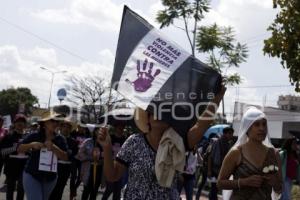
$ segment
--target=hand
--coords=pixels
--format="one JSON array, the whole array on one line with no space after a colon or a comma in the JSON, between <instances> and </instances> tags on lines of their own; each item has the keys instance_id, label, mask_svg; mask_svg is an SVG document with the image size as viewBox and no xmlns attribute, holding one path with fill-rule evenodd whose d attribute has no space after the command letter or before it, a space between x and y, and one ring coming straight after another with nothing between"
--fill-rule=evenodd
<instances>
[{"instance_id":1,"label":"hand","mask_svg":"<svg viewBox=\"0 0 300 200\"><path fill-rule=\"evenodd\" d=\"M151 86L151 84L160 73L161 71L160 69L156 69L154 73L151 71L154 71L153 68L154 63L150 62L149 63L147 59L146 58L143 64L143 71L141 68L140 64L140 60L137 60L137 67L136 65L137 73L137 79L134 81L133 82L127 79L125 81L134 86L135 91L140 92L146 92ZM148 66L148 71L147 68L147 64Z\"/></svg>"},{"instance_id":2,"label":"hand","mask_svg":"<svg viewBox=\"0 0 300 200\"><path fill-rule=\"evenodd\" d=\"M261 187L262 183L264 182L265 178L264 176L257 175L253 175L251 176L246 178L240 179L240 185L242 186L257 187Z\"/></svg>"},{"instance_id":3,"label":"hand","mask_svg":"<svg viewBox=\"0 0 300 200\"><path fill-rule=\"evenodd\" d=\"M184 182L184 178L182 174L180 174L178 178L178 181L183 184Z\"/></svg>"},{"instance_id":4,"label":"hand","mask_svg":"<svg viewBox=\"0 0 300 200\"><path fill-rule=\"evenodd\" d=\"M220 92L219 90L219 94L218 92L212 102L217 104L218 106L219 104L223 98L227 89L223 83L221 86Z\"/></svg>"},{"instance_id":5,"label":"hand","mask_svg":"<svg viewBox=\"0 0 300 200\"><path fill-rule=\"evenodd\" d=\"M111 146L111 139L109 134L108 133L108 128L106 127L101 127L99 130L97 137L97 141L103 148Z\"/></svg>"},{"instance_id":6,"label":"hand","mask_svg":"<svg viewBox=\"0 0 300 200\"><path fill-rule=\"evenodd\" d=\"M44 147L44 144L39 142L32 142L31 144L31 148L35 150L39 150Z\"/></svg>"},{"instance_id":7,"label":"hand","mask_svg":"<svg viewBox=\"0 0 300 200\"><path fill-rule=\"evenodd\" d=\"M269 174L264 177L267 183L274 188L274 187L278 186L278 183L280 183L280 179L279 178L278 173L273 173L275 174Z\"/></svg>"},{"instance_id":8,"label":"hand","mask_svg":"<svg viewBox=\"0 0 300 200\"><path fill-rule=\"evenodd\" d=\"M53 142L51 140L47 140L44 144L45 144L45 148L46 147L48 151L52 151L54 143L53 145Z\"/></svg>"}]
</instances>

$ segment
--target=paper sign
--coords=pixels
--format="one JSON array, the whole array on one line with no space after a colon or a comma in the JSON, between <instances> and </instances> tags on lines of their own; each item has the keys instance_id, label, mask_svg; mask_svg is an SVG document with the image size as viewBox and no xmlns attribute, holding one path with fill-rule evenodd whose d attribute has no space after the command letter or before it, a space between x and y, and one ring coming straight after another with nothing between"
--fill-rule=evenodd
<instances>
[{"instance_id":1,"label":"paper sign","mask_svg":"<svg viewBox=\"0 0 300 200\"><path fill-rule=\"evenodd\" d=\"M156 29L152 29L139 43L129 58L120 80L119 83L118 92L125 96L128 99L141 108L145 110L150 102L164 84L176 70L190 55L190 54L181 48L175 43L169 40Z\"/></svg>"},{"instance_id":2,"label":"paper sign","mask_svg":"<svg viewBox=\"0 0 300 200\"><path fill-rule=\"evenodd\" d=\"M3 115L4 122L3 123L3 127L7 129L9 129L12 123L11 120L11 116L9 115L5 115L4 117Z\"/></svg>"},{"instance_id":3,"label":"paper sign","mask_svg":"<svg viewBox=\"0 0 300 200\"><path fill-rule=\"evenodd\" d=\"M40 151L39 168L40 171L55 172L57 172L57 161L58 163L57 157L52 151L48 151L47 148L42 148Z\"/></svg>"}]
</instances>

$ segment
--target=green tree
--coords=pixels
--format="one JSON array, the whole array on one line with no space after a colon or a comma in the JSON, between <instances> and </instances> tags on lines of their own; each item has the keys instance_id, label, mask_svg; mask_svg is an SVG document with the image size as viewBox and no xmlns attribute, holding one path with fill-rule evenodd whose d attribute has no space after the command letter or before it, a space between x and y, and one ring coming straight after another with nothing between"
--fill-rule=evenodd
<instances>
[{"instance_id":1,"label":"green tree","mask_svg":"<svg viewBox=\"0 0 300 200\"><path fill-rule=\"evenodd\" d=\"M246 44L242 44L236 41L234 33L232 27L222 27L214 24L210 26L201 26L198 30L196 47L199 52L208 54L207 64L219 72L224 78L228 86L229 85L241 84L241 78L238 73L230 74L232 75L227 74L227 70L232 67L238 67L243 62L245 62L248 55L248 50ZM225 117L224 112L224 98L222 104L222 109L223 117Z\"/></svg>"},{"instance_id":2,"label":"green tree","mask_svg":"<svg viewBox=\"0 0 300 200\"><path fill-rule=\"evenodd\" d=\"M204 13L208 12L210 8L209 5L209 0L193 0L192 2L188 0L162 0L162 4L166 7L165 8L164 10L158 12L156 20L161 24L160 28L168 27L169 25L173 24L175 19L182 19L184 23L184 27L183 29L185 32L187 36L189 43L191 47L192 55L195 56L195 44L197 25L198 21L199 21L204 18ZM193 28L191 32L190 30L189 25L191 21L192 19L193 21Z\"/></svg>"},{"instance_id":3,"label":"green tree","mask_svg":"<svg viewBox=\"0 0 300 200\"><path fill-rule=\"evenodd\" d=\"M300 92L300 84L299 86L300 78L300 16L300 0L273 0L274 8L280 7L280 10L273 22L268 28L267 30L272 32L272 36L264 41L264 53L270 55L268 56L277 57L281 59L281 65L289 70L289 75L290 81L295 87L295 91Z\"/></svg>"},{"instance_id":4,"label":"green tree","mask_svg":"<svg viewBox=\"0 0 300 200\"><path fill-rule=\"evenodd\" d=\"M241 77L236 73L232 75L227 75L227 70L232 67L238 67L243 62L245 62L248 55L248 50L246 44L242 44L236 41L234 33L232 27L221 27L216 24L209 26L202 26L198 29L198 33L196 46L198 51L202 53L208 53L207 64L216 70L223 75L226 80L227 84L232 85L241 83Z\"/></svg>"},{"instance_id":5,"label":"green tree","mask_svg":"<svg viewBox=\"0 0 300 200\"><path fill-rule=\"evenodd\" d=\"M38 100L36 96L32 95L30 89L21 87L19 88L8 88L10 89L0 91L0 114L5 115L11 115L12 117L19 112L20 107L24 107L24 114L29 114L31 113L31 109L33 105L38 103Z\"/></svg>"}]
</instances>

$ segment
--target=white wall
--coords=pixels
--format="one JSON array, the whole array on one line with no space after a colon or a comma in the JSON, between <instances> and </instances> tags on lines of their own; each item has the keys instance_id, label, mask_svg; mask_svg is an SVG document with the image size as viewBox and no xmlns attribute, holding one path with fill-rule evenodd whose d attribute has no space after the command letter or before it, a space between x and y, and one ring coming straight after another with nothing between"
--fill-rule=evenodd
<instances>
[{"instance_id":1,"label":"white wall","mask_svg":"<svg viewBox=\"0 0 300 200\"><path fill-rule=\"evenodd\" d=\"M268 121L268 126L269 134L271 138L282 138L282 122L280 121Z\"/></svg>"}]
</instances>

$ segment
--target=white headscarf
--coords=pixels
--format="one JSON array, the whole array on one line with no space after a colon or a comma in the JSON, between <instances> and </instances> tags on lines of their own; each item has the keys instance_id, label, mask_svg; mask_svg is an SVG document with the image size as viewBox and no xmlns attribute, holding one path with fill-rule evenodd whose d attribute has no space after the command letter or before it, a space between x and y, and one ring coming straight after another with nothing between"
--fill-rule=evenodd
<instances>
[{"instance_id":1,"label":"white headscarf","mask_svg":"<svg viewBox=\"0 0 300 200\"><path fill-rule=\"evenodd\" d=\"M236 143L235 143L233 147L235 147L240 146L244 144L248 141L248 137L247 133L252 124L256 121L262 119L266 119L266 115L260 110L255 107L251 106L253 107L249 107L243 115L241 122L240 128L238 134L238 139ZM264 144L269 147L273 147L273 145L271 143L270 138L268 132L268 127L267 130L267 135L263 143Z\"/></svg>"}]
</instances>

